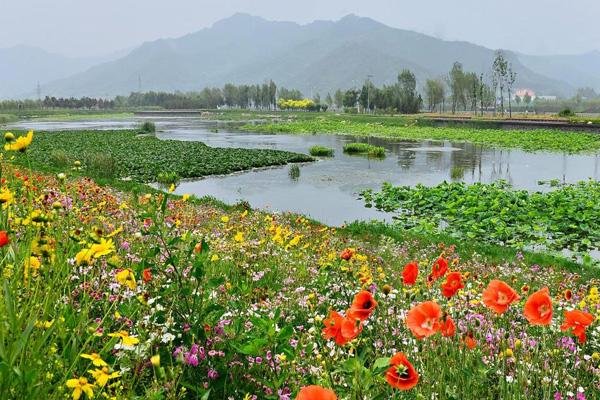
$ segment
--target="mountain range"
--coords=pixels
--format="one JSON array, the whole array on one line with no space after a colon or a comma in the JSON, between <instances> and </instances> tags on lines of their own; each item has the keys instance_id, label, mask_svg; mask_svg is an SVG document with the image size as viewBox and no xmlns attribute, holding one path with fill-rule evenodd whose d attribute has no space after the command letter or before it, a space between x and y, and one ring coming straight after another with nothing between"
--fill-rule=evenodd
<instances>
[{"instance_id":1,"label":"mountain range","mask_svg":"<svg viewBox=\"0 0 600 400\"><path fill-rule=\"evenodd\" d=\"M0 50L0 98L36 97L36 86L39 81L41 96L93 96L110 97L140 90L181 91L199 90L208 86L221 86L229 82L237 84L253 84L272 79L280 86L300 89L307 97L317 93L322 95L340 88L360 86L369 75L376 85L394 83L400 70L407 68L414 72L421 88L427 78L441 76L447 73L455 61L461 62L465 70L489 74L495 50L463 41L448 41L412 31L389 27L372 19L349 15L337 21L316 21L305 25L289 22L276 22L245 14L236 14L209 27L181 37L147 42L132 50L94 59L69 58L49 53L37 48L21 46ZM571 96L578 87L588 86L600 90L600 51L577 55L536 56L504 51L517 74L516 87L533 89L539 95Z\"/></svg>"}]
</instances>

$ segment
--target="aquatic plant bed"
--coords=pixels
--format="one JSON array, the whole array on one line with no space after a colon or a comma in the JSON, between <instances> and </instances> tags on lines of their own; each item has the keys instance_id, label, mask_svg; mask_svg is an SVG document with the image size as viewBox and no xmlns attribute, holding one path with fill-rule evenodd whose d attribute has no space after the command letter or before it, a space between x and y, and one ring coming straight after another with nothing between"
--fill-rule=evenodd
<instances>
[{"instance_id":1,"label":"aquatic plant bed","mask_svg":"<svg viewBox=\"0 0 600 400\"><path fill-rule=\"evenodd\" d=\"M349 143L344 145L343 149L344 153L351 154L367 155L374 157L385 157L385 148L377 146L372 145L367 143Z\"/></svg>"},{"instance_id":2,"label":"aquatic plant bed","mask_svg":"<svg viewBox=\"0 0 600 400\"><path fill-rule=\"evenodd\" d=\"M26 154L16 153L16 160L23 165L31 165L35 167L60 169L73 166L76 161L81 162L80 170L87 175L105 178L127 178L140 182L154 182L160 173L175 173L181 178L190 178L218 174L224 174L253 168L297 162L312 161L311 156L283 151L255 149L213 148L198 142L188 142L172 140L160 140L151 135L139 135L134 130L100 131L87 131L36 132L36 144Z\"/></svg>"},{"instance_id":3,"label":"aquatic plant bed","mask_svg":"<svg viewBox=\"0 0 600 400\"><path fill-rule=\"evenodd\" d=\"M576 132L568 132L546 129L522 130L478 129L474 128L420 126L414 121L410 122L403 118L399 119L404 125L395 124L386 119L385 122L369 122L333 119L316 116L312 119L294 121L274 122L263 124L244 124L241 129L247 131L269 133L304 134L319 133L346 134L361 136L374 136L387 137L408 140L425 140L423 139L462 141L470 142L505 148L519 148L529 151L539 151L543 150L573 153L586 152L597 152L600 148L600 134Z\"/></svg>"},{"instance_id":4,"label":"aquatic plant bed","mask_svg":"<svg viewBox=\"0 0 600 400\"><path fill-rule=\"evenodd\" d=\"M317 145L313 146L309 149L310 156L311 155L317 157L332 157L334 154L334 149L323 146Z\"/></svg>"},{"instance_id":5,"label":"aquatic plant bed","mask_svg":"<svg viewBox=\"0 0 600 400\"><path fill-rule=\"evenodd\" d=\"M120 192L73 175L70 165L58 174L42 174L13 164L11 155L32 156L38 143L36 136L13 141L1 162L0 219L0 398L5 399L111 399L317 399L532 399L567 398L594 399L600 390L597 377L600 366L600 300L598 270L572 264L532 263L530 253L503 248L507 258L491 263L483 252L467 253L459 247L430 240L413 240L408 232L399 240L355 226L345 230L332 229L296 215L274 215L236 207L221 208L167 192Z\"/></svg>"},{"instance_id":6,"label":"aquatic plant bed","mask_svg":"<svg viewBox=\"0 0 600 400\"><path fill-rule=\"evenodd\" d=\"M420 185L413 187L384 184L379 193L368 189L360 194L367 206L395 213L395 224L401 228L423 233L443 232L456 237L520 247L542 246L547 249L558 251L565 249L582 252L600 248L600 182L590 180L571 185L560 186L548 192L533 192L513 189L508 183L500 181L492 184L477 183L470 185L461 182L445 183L432 187Z\"/></svg>"}]
</instances>

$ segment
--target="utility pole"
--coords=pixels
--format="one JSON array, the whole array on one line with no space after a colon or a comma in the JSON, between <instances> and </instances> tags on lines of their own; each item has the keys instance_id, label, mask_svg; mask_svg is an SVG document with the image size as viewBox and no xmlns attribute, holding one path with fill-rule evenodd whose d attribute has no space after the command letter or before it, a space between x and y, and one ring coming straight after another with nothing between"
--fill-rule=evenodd
<instances>
[{"instance_id":1,"label":"utility pole","mask_svg":"<svg viewBox=\"0 0 600 400\"><path fill-rule=\"evenodd\" d=\"M41 100L41 87L39 81L37 82L36 91L38 99L39 100Z\"/></svg>"}]
</instances>

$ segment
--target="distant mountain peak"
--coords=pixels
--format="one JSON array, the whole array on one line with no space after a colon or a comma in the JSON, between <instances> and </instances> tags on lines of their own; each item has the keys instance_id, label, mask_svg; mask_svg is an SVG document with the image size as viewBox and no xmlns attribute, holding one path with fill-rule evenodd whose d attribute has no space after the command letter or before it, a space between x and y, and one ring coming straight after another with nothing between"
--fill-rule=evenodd
<instances>
[{"instance_id":1,"label":"distant mountain peak","mask_svg":"<svg viewBox=\"0 0 600 400\"><path fill-rule=\"evenodd\" d=\"M267 23L268 21L264 18L246 13L240 13L242 12L233 14L229 17L222 19L218 21L213 24L213 28L216 28L224 26L237 25L243 24L243 25L255 23Z\"/></svg>"}]
</instances>

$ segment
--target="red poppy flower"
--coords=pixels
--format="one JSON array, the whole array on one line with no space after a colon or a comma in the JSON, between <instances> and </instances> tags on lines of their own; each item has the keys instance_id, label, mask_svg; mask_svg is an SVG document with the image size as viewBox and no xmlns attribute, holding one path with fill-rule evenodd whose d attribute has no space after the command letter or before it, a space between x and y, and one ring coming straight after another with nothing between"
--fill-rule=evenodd
<instances>
[{"instance_id":1,"label":"red poppy flower","mask_svg":"<svg viewBox=\"0 0 600 400\"><path fill-rule=\"evenodd\" d=\"M148 268L147 268L142 271L142 278L145 284L151 281L152 279L152 273L150 269Z\"/></svg>"},{"instance_id":2,"label":"red poppy flower","mask_svg":"<svg viewBox=\"0 0 600 400\"><path fill-rule=\"evenodd\" d=\"M363 290L355 296L351 306L347 313L348 317L358 319L364 322L370 316L377 306L377 302L369 291L365 291Z\"/></svg>"},{"instance_id":3,"label":"red poppy flower","mask_svg":"<svg viewBox=\"0 0 600 400\"><path fill-rule=\"evenodd\" d=\"M561 331L565 331L572 330L573 335L577 336L580 343L585 343L586 340L586 336L585 332L588 326L592 324L595 319L593 315L589 313L577 310L571 311L565 311L564 315L565 319L564 323L560 326Z\"/></svg>"},{"instance_id":4,"label":"red poppy flower","mask_svg":"<svg viewBox=\"0 0 600 400\"><path fill-rule=\"evenodd\" d=\"M520 297L514 289L504 282L500 280L492 280L482 294L483 303L489 308L499 314L506 312L511 303L518 301Z\"/></svg>"},{"instance_id":5,"label":"red poppy flower","mask_svg":"<svg viewBox=\"0 0 600 400\"><path fill-rule=\"evenodd\" d=\"M386 373L386 379L390 386L403 391L412 389L419 382L419 376L412 364L411 364L403 353L396 353L390 360L390 367Z\"/></svg>"},{"instance_id":6,"label":"red poppy flower","mask_svg":"<svg viewBox=\"0 0 600 400\"><path fill-rule=\"evenodd\" d=\"M418 276L419 271L417 262L413 262L406 264L403 270L402 274L403 284L406 285L412 285L416 283L416 280Z\"/></svg>"},{"instance_id":7,"label":"red poppy flower","mask_svg":"<svg viewBox=\"0 0 600 400\"><path fill-rule=\"evenodd\" d=\"M432 267L432 271L430 275L430 281L433 282L444 276L448 270L448 262L445 258L441 257L439 257L434 263Z\"/></svg>"},{"instance_id":8,"label":"red poppy flower","mask_svg":"<svg viewBox=\"0 0 600 400\"><path fill-rule=\"evenodd\" d=\"M6 231L0 231L0 247L3 247L10 243L10 241L8 235Z\"/></svg>"},{"instance_id":9,"label":"red poppy flower","mask_svg":"<svg viewBox=\"0 0 600 400\"><path fill-rule=\"evenodd\" d=\"M465 336L464 338L464 342L467 347L468 348L472 350L473 349L477 346L477 342L473 336L473 334L472 332L468 332Z\"/></svg>"},{"instance_id":10,"label":"red poppy flower","mask_svg":"<svg viewBox=\"0 0 600 400\"><path fill-rule=\"evenodd\" d=\"M342 259L348 261L354 256L355 252L354 250L350 248L346 248L341 252L340 257Z\"/></svg>"},{"instance_id":11,"label":"red poppy flower","mask_svg":"<svg viewBox=\"0 0 600 400\"><path fill-rule=\"evenodd\" d=\"M442 336L447 337L451 337L455 335L456 330L456 326L453 320L450 316L446 315L441 325L440 330Z\"/></svg>"},{"instance_id":12,"label":"red poppy flower","mask_svg":"<svg viewBox=\"0 0 600 400\"><path fill-rule=\"evenodd\" d=\"M460 289L464 288L464 284L462 280L461 272L451 272L446 276L446 280L441 286L442 290L442 294L448 299L455 295Z\"/></svg>"},{"instance_id":13,"label":"red poppy flower","mask_svg":"<svg viewBox=\"0 0 600 400\"><path fill-rule=\"evenodd\" d=\"M315 385L307 386L301 388L295 400L337 400L337 396L332 390Z\"/></svg>"},{"instance_id":14,"label":"red poppy flower","mask_svg":"<svg viewBox=\"0 0 600 400\"><path fill-rule=\"evenodd\" d=\"M334 339L336 343L341 346L356 338L361 332L363 327L361 322L353 318L348 318L344 317L335 311L331 311L329 317L323 321L325 326L322 332L325 339Z\"/></svg>"},{"instance_id":15,"label":"red poppy flower","mask_svg":"<svg viewBox=\"0 0 600 400\"><path fill-rule=\"evenodd\" d=\"M440 319L442 316L442 311L438 304L432 301L426 301L414 307L408 312L406 320L407 325L414 335L419 339L433 335L441 328Z\"/></svg>"},{"instance_id":16,"label":"red poppy flower","mask_svg":"<svg viewBox=\"0 0 600 400\"><path fill-rule=\"evenodd\" d=\"M553 313L552 304L552 300L549 294L549 289L546 287L532 294L527 300L524 307L524 315L531 325L550 325Z\"/></svg>"}]
</instances>

